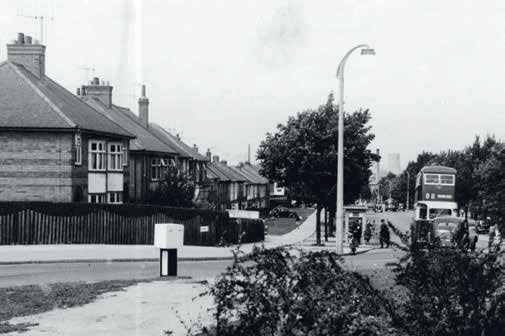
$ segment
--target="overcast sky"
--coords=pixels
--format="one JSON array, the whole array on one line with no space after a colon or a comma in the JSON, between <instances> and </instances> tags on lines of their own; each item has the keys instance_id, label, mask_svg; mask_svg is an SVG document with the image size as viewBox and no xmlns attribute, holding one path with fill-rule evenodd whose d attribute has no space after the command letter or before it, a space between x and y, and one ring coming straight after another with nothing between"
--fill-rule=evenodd
<instances>
[{"instance_id":1,"label":"overcast sky","mask_svg":"<svg viewBox=\"0 0 505 336\"><path fill-rule=\"evenodd\" d=\"M232 163L246 160L248 143L254 152L267 132L275 131L275 126L298 112L324 103L330 90L338 92L335 71L338 63L347 50L359 43L368 43L376 49L376 56L361 56L357 53L351 57L346 68L346 109L370 108L373 118L371 123L376 137L372 149L379 147L383 153L400 153L402 168L422 150L458 149L472 142L475 135L495 134L500 139L505 135L505 1L380 0L372 1L337 0L319 1L283 0L247 1L235 0L125 1L0 0L0 44L4 46L22 31L39 39L39 22L18 15L45 15L44 43L47 47L47 74L72 91L94 75L114 85L113 102L136 111L140 84L145 82L150 103L150 119L181 135L188 144L196 143L203 153L207 148ZM6 59L6 47L0 47L0 60Z\"/></svg>"}]
</instances>

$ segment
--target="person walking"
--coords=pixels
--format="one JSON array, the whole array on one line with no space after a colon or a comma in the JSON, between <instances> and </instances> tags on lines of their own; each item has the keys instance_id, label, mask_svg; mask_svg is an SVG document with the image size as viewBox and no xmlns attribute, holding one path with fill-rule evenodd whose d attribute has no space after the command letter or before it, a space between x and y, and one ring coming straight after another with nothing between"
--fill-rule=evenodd
<instances>
[{"instance_id":1,"label":"person walking","mask_svg":"<svg viewBox=\"0 0 505 336\"><path fill-rule=\"evenodd\" d=\"M381 248L383 248L385 244L388 249L390 245L390 234L389 229L383 218L381 221L380 230L380 234L379 232L380 238L380 242Z\"/></svg>"},{"instance_id":2,"label":"person walking","mask_svg":"<svg viewBox=\"0 0 505 336\"><path fill-rule=\"evenodd\" d=\"M367 223L364 233L364 239L366 244L368 245L370 241L372 233L371 228L371 224L369 223Z\"/></svg>"},{"instance_id":3,"label":"person walking","mask_svg":"<svg viewBox=\"0 0 505 336\"><path fill-rule=\"evenodd\" d=\"M489 228L489 233L488 248L491 248L494 242L494 240L496 232L496 228L494 224L491 224Z\"/></svg>"}]
</instances>

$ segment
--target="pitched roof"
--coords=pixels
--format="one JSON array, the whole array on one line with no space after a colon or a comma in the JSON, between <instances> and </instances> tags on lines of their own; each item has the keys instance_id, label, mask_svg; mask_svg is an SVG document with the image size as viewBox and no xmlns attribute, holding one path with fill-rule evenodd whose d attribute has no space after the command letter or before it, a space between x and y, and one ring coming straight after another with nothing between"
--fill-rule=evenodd
<instances>
[{"instance_id":1,"label":"pitched roof","mask_svg":"<svg viewBox=\"0 0 505 336\"><path fill-rule=\"evenodd\" d=\"M239 173L234 171L231 167L222 163L216 162L212 162L211 164L214 168L218 170L227 177L230 181L235 182L244 182L247 180L243 175Z\"/></svg>"},{"instance_id":2,"label":"pitched roof","mask_svg":"<svg viewBox=\"0 0 505 336\"><path fill-rule=\"evenodd\" d=\"M90 96L82 96L81 98L91 106L122 127L136 136L136 138L130 141L130 150L157 152L162 153L167 153L172 155L177 154L177 151L172 147L160 140L141 124L137 116L130 110L126 108L114 105L109 110L98 98Z\"/></svg>"},{"instance_id":3,"label":"pitched roof","mask_svg":"<svg viewBox=\"0 0 505 336\"><path fill-rule=\"evenodd\" d=\"M253 175L256 180L258 184L267 184L269 183L268 179L267 179L259 173L259 168L256 166L254 166L249 163L244 163L241 167L242 170L247 171L252 177Z\"/></svg>"},{"instance_id":4,"label":"pitched roof","mask_svg":"<svg viewBox=\"0 0 505 336\"><path fill-rule=\"evenodd\" d=\"M216 163L210 163L207 167L207 177L211 179L218 179L221 181L226 182L230 181L230 178L219 169L216 167Z\"/></svg>"},{"instance_id":5,"label":"pitched roof","mask_svg":"<svg viewBox=\"0 0 505 336\"><path fill-rule=\"evenodd\" d=\"M155 123L149 123L149 127L152 133L157 136L158 139L171 146L178 152L181 157L188 157L194 159L192 160L207 162L207 158L202 155L195 150L191 147L186 144L157 124Z\"/></svg>"},{"instance_id":6,"label":"pitched roof","mask_svg":"<svg viewBox=\"0 0 505 336\"><path fill-rule=\"evenodd\" d=\"M130 138L134 138L135 136L82 101L76 96L45 75L41 80L35 76L21 65L8 61L0 64L0 112L0 128L19 129L74 129L78 128L86 131Z\"/></svg>"},{"instance_id":7,"label":"pitched roof","mask_svg":"<svg viewBox=\"0 0 505 336\"><path fill-rule=\"evenodd\" d=\"M264 184L263 180L256 174L253 173L245 169L244 169L243 165L241 166L233 167L234 169L246 177L248 181L248 183L253 184Z\"/></svg>"},{"instance_id":8,"label":"pitched roof","mask_svg":"<svg viewBox=\"0 0 505 336\"><path fill-rule=\"evenodd\" d=\"M452 174L456 174L457 172L457 170L453 168L444 166L424 166L420 171L420 172L427 173L439 173Z\"/></svg>"}]
</instances>

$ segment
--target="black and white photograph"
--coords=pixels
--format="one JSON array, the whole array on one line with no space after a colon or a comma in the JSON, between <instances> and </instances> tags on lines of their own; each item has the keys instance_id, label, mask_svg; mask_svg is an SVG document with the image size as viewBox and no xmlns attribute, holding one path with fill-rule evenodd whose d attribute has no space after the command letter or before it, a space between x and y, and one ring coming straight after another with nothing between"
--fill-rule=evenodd
<instances>
[{"instance_id":1,"label":"black and white photograph","mask_svg":"<svg viewBox=\"0 0 505 336\"><path fill-rule=\"evenodd\" d=\"M55 336L505 336L505 139L505 1L463 0L0 0L0 335Z\"/></svg>"}]
</instances>

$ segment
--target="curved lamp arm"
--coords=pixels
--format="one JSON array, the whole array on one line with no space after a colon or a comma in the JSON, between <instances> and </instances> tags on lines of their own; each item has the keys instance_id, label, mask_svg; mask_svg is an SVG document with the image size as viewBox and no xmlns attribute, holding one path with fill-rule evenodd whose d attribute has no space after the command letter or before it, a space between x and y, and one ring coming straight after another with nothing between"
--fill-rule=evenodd
<instances>
[{"instance_id":1,"label":"curved lamp arm","mask_svg":"<svg viewBox=\"0 0 505 336\"><path fill-rule=\"evenodd\" d=\"M338 79L343 73L344 67L348 57L356 50L361 48L368 49L372 50L368 44L362 44L358 45L348 51L339 64L336 75Z\"/></svg>"}]
</instances>

